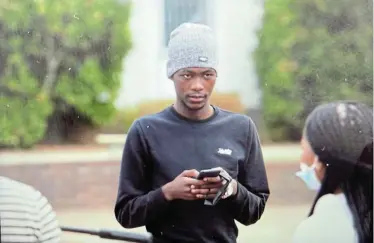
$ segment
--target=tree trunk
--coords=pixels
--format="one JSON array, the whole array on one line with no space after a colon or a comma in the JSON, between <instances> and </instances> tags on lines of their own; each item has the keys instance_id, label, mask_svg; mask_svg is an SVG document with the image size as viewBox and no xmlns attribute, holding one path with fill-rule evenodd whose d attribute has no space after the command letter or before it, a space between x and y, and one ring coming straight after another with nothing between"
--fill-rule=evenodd
<instances>
[{"instance_id":1,"label":"tree trunk","mask_svg":"<svg viewBox=\"0 0 374 243\"><path fill-rule=\"evenodd\" d=\"M59 114L54 113L48 120L48 125L46 133L44 138L42 142L40 143L45 144L53 144L53 145L57 144L61 144L65 142L67 134L67 128L66 124L62 121L62 116Z\"/></svg>"}]
</instances>

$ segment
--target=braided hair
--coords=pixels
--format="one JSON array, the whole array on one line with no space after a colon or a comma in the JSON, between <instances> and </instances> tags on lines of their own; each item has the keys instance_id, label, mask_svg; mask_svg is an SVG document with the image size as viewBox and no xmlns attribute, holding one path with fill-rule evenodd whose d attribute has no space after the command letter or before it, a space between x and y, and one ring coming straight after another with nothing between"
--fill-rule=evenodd
<instances>
[{"instance_id":1,"label":"braided hair","mask_svg":"<svg viewBox=\"0 0 374 243\"><path fill-rule=\"evenodd\" d=\"M360 243L373 242L373 231L372 227L373 219L373 176L372 172L373 164L373 109L361 103L348 101L339 101L321 105L315 108L308 117L304 129L304 136L310 144L314 153L318 156L320 162L324 163L326 167L325 175L320 189L313 203L309 216L313 214L315 206L319 198L330 193L334 193L337 189L341 189L345 195L349 206L354 218L355 227L358 234Z\"/></svg>"}]
</instances>

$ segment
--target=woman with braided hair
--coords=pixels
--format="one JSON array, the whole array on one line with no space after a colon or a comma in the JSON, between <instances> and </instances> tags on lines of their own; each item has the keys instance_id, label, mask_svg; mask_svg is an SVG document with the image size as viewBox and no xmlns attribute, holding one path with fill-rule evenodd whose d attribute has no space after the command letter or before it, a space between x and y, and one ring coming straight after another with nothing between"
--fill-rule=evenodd
<instances>
[{"instance_id":1,"label":"woman with braided hair","mask_svg":"<svg viewBox=\"0 0 374 243\"><path fill-rule=\"evenodd\" d=\"M359 102L340 101L317 106L308 117L304 129L302 141L301 170L295 174L304 181L309 189L318 191L308 217L298 226L293 239L293 243L373 243L373 170L373 109Z\"/></svg>"}]
</instances>

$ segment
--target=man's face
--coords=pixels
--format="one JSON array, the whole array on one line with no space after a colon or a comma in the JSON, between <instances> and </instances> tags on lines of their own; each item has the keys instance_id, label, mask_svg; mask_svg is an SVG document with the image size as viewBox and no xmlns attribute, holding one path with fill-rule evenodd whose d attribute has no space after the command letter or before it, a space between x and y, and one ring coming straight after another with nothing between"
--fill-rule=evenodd
<instances>
[{"instance_id":1,"label":"man's face","mask_svg":"<svg viewBox=\"0 0 374 243\"><path fill-rule=\"evenodd\" d=\"M210 68L186 68L178 71L171 77L174 82L175 89L176 91L177 97L188 109L193 110L198 110L203 108L207 103L214 87L216 80L217 75L215 70Z\"/></svg>"}]
</instances>

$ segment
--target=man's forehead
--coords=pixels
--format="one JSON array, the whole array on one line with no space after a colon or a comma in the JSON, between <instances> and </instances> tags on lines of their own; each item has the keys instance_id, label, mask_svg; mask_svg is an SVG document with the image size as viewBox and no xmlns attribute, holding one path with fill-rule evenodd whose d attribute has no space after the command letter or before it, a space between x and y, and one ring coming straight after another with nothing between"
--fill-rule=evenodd
<instances>
[{"instance_id":1,"label":"man's forehead","mask_svg":"<svg viewBox=\"0 0 374 243\"><path fill-rule=\"evenodd\" d=\"M186 72L197 73L201 73L211 71L216 71L212 68L208 68L198 67L193 67L189 68L184 68L178 71L181 72Z\"/></svg>"}]
</instances>

